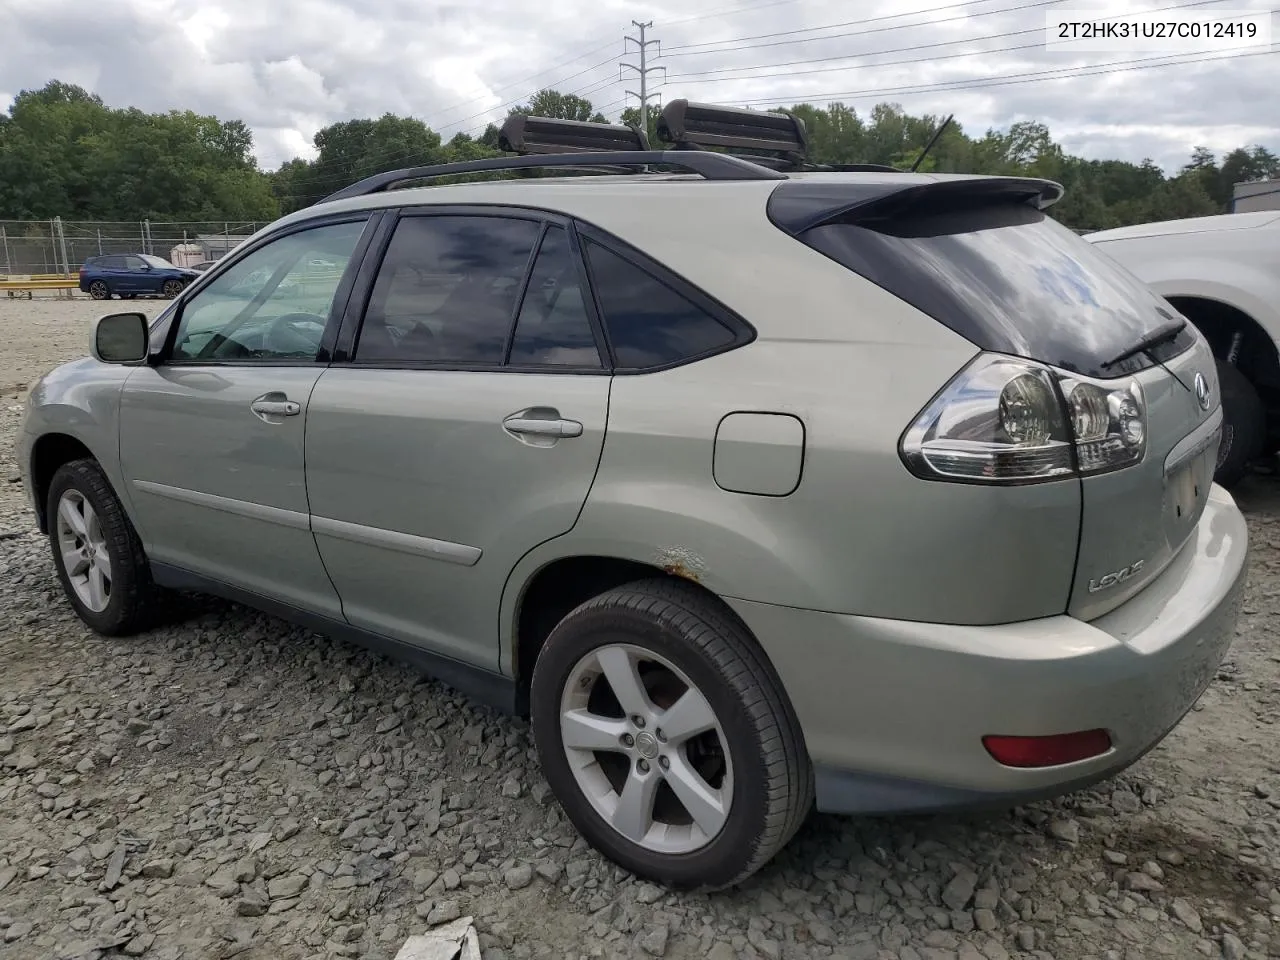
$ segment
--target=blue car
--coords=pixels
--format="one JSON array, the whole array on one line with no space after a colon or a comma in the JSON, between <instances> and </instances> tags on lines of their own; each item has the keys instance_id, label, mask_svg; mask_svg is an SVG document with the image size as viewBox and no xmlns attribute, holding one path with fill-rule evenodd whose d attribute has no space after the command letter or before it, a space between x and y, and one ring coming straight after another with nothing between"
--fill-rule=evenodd
<instances>
[{"instance_id":1,"label":"blue car","mask_svg":"<svg viewBox=\"0 0 1280 960\"><path fill-rule=\"evenodd\" d=\"M89 257L79 271L79 289L97 300L105 300L115 295L127 300L139 295L158 295L170 299L174 298L193 280L200 275L196 271L179 267L162 258L146 254L126 254Z\"/></svg>"}]
</instances>

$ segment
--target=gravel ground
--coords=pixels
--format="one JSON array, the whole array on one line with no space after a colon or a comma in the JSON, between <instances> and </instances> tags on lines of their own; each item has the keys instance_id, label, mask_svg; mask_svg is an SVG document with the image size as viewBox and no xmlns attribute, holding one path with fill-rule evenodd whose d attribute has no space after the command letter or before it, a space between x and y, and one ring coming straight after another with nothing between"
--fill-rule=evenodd
<instances>
[{"instance_id":1,"label":"gravel ground","mask_svg":"<svg viewBox=\"0 0 1280 960\"><path fill-rule=\"evenodd\" d=\"M741 890L710 896L677 896L635 881L586 848L547 793L525 724L490 713L400 666L238 607L210 601L193 607L182 621L131 640L104 640L86 631L61 597L45 543L33 529L11 453L26 383L49 366L84 353L88 319L102 309L89 301L0 302L0 558L0 956L8 958L391 958L407 936L461 915L474 915L486 959L541 957L841 957L850 960L970 960L1183 957L1280 958L1280 740L1280 652L1271 625L1280 603L1280 483L1255 477L1240 494L1256 545L1244 618L1229 659L1197 707L1163 745L1119 779L1062 800L980 817L850 820L815 816L789 849Z\"/></svg>"}]
</instances>

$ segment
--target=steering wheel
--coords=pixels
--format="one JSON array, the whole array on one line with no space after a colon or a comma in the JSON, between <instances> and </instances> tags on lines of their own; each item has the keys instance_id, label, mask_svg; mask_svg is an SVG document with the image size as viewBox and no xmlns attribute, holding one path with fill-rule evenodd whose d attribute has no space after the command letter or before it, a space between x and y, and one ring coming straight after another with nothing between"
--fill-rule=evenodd
<instances>
[{"instance_id":1,"label":"steering wheel","mask_svg":"<svg viewBox=\"0 0 1280 960\"><path fill-rule=\"evenodd\" d=\"M325 324L324 318L306 312L296 312L283 315L272 320L263 335L262 344L264 352L280 355L313 355L318 347L319 339ZM312 332L305 332L301 329L304 325L319 329Z\"/></svg>"}]
</instances>

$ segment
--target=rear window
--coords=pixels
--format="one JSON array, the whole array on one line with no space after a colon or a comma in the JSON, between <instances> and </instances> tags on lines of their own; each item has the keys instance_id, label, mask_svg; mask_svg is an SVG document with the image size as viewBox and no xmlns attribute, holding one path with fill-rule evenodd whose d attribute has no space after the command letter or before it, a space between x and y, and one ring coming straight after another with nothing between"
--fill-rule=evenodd
<instances>
[{"instance_id":1,"label":"rear window","mask_svg":"<svg viewBox=\"0 0 1280 960\"><path fill-rule=\"evenodd\" d=\"M1154 360L1142 354L1110 367L1104 366L1174 316L1165 301L1103 253L1041 211L1024 204L1008 203L888 218L861 225L834 222L801 232L799 239L928 314L983 349L1025 357L1089 376L1113 377L1131 373L1181 353L1194 343L1195 335L1190 325L1174 340L1153 350Z\"/></svg>"}]
</instances>

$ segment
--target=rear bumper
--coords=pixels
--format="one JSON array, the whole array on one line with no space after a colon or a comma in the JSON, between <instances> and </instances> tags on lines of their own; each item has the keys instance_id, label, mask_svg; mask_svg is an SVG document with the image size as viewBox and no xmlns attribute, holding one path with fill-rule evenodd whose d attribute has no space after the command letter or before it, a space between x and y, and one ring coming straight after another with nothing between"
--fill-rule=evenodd
<instances>
[{"instance_id":1,"label":"rear bumper","mask_svg":"<svg viewBox=\"0 0 1280 960\"><path fill-rule=\"evenodd\" d=\"M1173 729L1211 681L1234 636L1247 567L1248 539L1244 519L1228 493L1216 485L1194 535L1158 578L1116 610L1087 623L1065 615L983 628L846 616L730 599L771 657L796 710L816 772L819 810L834 813L916 812L1011 803L1068 792L1115 774L1140 758ZM1039 736L1096 729L1107 729L1113 746L1102 756L1050 768L1020 769L998 764L981 745L984 735Z\"/></svg>"}]
</instances>

